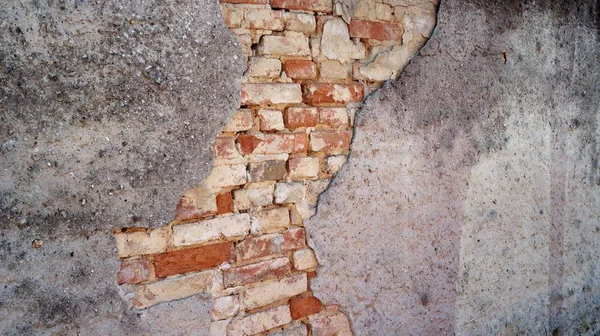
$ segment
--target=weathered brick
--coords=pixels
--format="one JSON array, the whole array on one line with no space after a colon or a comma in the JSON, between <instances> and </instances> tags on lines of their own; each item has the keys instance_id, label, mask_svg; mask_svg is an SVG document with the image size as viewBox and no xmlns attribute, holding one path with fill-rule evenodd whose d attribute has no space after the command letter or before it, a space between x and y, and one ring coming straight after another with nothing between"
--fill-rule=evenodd
<instances>
[{"instance_id":1,"label":"weathered brick","mask_svg":"<svg viewBox=\"0 0 600 336\"><path fill-rule=\"evenodd\" d=\"M252 128L253 124L252 111L248 109L242 109L235 112L230 123L222 129L225 132L237 132L246 131Z\"/></svg>"},{"instance_id":2,"label":"weathered brick","mask_svg":"<svg viewBox=\"0 0 600 336\"><path fill-rule=\"evenodd\" d=\"M282 104L293 104L302 102L302 93L300 85L295 83L262 83L258 84L254 83L242 84L241 101L241 105L258 105L260 106Z\"/></svg>"},{"instance_id":3,"label":"weathered brick","mask_svg":"<svg viewBox=\"0 0 600 336\"><path fill-rule=\"evenodd\" d=\"M264 131L277 130L281 130L285 129L283 117L281 111L275 110L268 110L262 109L258 111L258 115L260 122L260 129Z\"/></svg>"},{"instance_id":4,"label":"weathered brick","mask_svg":"<svg viewBox=\"0 0 600 336\"><path fill-rule=\"evenodd\" d=\"M246 288L243 292L242 298L245 309L254 309L282 300L298 295L308 290L308 281L305 273L301 273L290 277L258 285L251 288Z\"/></svg>"},{"instance_id":5,"label":"weathered brick","mask_svg":"<svg viewBox=\"0 0 600 336\"><path fill-rule=\"evenodd\" d=\"M331 18L325 22L322 29L323 33L320 44L321 54L332 60L336 60L342 63L348 63L352 60L361 59L365 58L366 48L361 42L351 40L346 23L340 18Z\"/></svg>"},{"instance_id":6,"label":"weathered brick","mask_svg":"<svg viewBox=\"0 0 600 336\"><path fill-rule=\"evenodd\" d=\"M293 79L312 79L316 78L317 74L316 67L315 63L309 60L289 60L284 63L283 68L287 76Z\"/></svg>"},{"instance_id":7,"label":"weathered brick","mask_svg":"<svg viewBox=\"0 0 600 336\"><path fill-rule=\"evenodd\" d=\"M211 219L188 224L177 225L173 226L173 241L175 246L185 246L207 242L218 240L222 238L231 239L240 239L245 237L250 231L250 216L244 213L242 214L234 214L221 216Z\"/></svg>"},{"instance_id":8,"label":"weathered brick","mask_svg":"<svg viewBox=\"0 0 600 336\"><path fill-rule=\"evenodd\" d=\"M244 266L231 268L223 271L223 274L225 287L234 287L256 282L279 278L291 275L291 267L289 259L287 257L283 257L264 261Z\"/></svg>"},{"instance_id":9,"label":"weathered brick","mask_svg":"<svg viewBox=\"0 0 600 336\"><path fill-rule=\"evenodd\" d=\"M308 137L306 133L280 133L278 134L263 134L241 135L238 138L242 152L245 154L267 154L290 153L298 153L307 151L308 147Z\"/></svg>"},{"instance_id":10,"label":"weathered brick","mask_svg":"<svg viewBox=\"0 0 600 336\"><path fill-rule=\"evenodd\" d=\"M276 36L267 35L262 37L258 46L258 53L261 55L284 56L310 56L310 50L308 38L304 34L297 32L286 32L286 35Z\"/></svg>"},{"instance_id":11,"label":"weathered brick","mask_svg":"<svg viewBox=\"0 0 600 336\"><path fill-rule=\"evenodd\" d=\"M378 20L385 21L392 21L393 17L393 8L389 5L388 4L376 3L375 5L376 13L376 17Z\"/></svg>"},{"instance_id":12,"label":"weathered brick","mask_svg":"<svg viewBox=\"0 0 600 336\"><path fill-rule=\"evenodd\" d=\"M229 7L221 6L222 12L226 25L230 28L237 28L241 27L242 22L243 18L243 10L240 8L233 8Z\"/></svg>"},{"instance_id":13,"label":"weathered brick","mask_svg":"<svg viewBox=\"0 0 600 336\"><path fill-rule=\"evenodd\" d=\"M372 20L372 21L376 20L376 14L375 1L371 0L358 0L357 6L353 15L353 20L358 19Z\"/></svg>"},{"instance_id":14,"label":"weathered brick","mask_svg":"<svg viewBox=\"0 0 600 336\"><path fill-rule=\"evenodd\" d=\"M246 316L238 320L233 320L227 328L228 332L227 334L233 336L248 336L253 335L290 323L292 320L290 314L289 305L282 305L270 309Z\"/></svg>"},{"instance_id":15,"label":"weathered brick","mask_svg":"<svg viewBox=\"0 0 600 336\"><path fill-rule=\"evenodd\" d=\"M122 258L140 255L161 253L165 251L167 247L168 237L168 230L165 228L161 228L148 231L124 232L115 233L116 244L118 251L118 256Z\"/></svg>"},{"instance_id":16,"label":"weathered brick","mask_svg":"<svg viewBox=\"0 0 600 336\"><path fill-rule=\"evenodd\" d=\"M319 108L319 123L332 127L348 126L348 110L345 108Z\"/></svg>"},{"instance_id":17,"label":"weathered brick","mask_svg":"<svg viewBox=\"0 0 600 336\"><path fill-rule=\"evenodd\" d=\"M299 203L304 201L305 199L306 188L303 182L278 182L275 187L274 199L276 204L293 203Z\"/></svg>"},{"instance_id":18,"label":"weathered brick","mask_svg":"<svg viewBox=\"0 0 600 336\"><path fill-rule=\"evenodd\" d=\"M126 283L133 284L149 280L152 275L152 265L150 261L144 257L140 259L121 261L120 269L117 274L117 280L118 284L122 284Z\"/></svg>"},{"instance_id":19,"label":"weathered brick","mask_svg":"<svg viewBox=\"0 0 600 336\"><path fill-rule=\"evenodd\" d=\"M218 0L222 3L242 4L265 4L269 3L269 0Z\"/></svg>"},{"instance_id":20,"label":"weathered brick","mask_svg":"<svg viewBox=\"0 0 600 336\"><path fill-rule=\"evenodd\" d=\"M290 107L286 111L286 126L291 129L302 127L314 127L318 122L318 110L315 108Z\"/></svg>"},{"instance_id":21,"label":"weathered brick","mask_svg":"<svg viewBox=\"0 0 600 336\"><path fill-rule=\"evenodd\" d=\"M339 154L347 152L349 149L352 136L352 132L347 130L342 130L338 131L317 131L311 132L310 139L310 146L312 151L321 151L332 154Z\"/></svg>"},{"instance_id":22,"label":"weathered brick","mask_svg":"<svg viewBox=\"0 0 600 336\"><path fill-rule=\"evenodd\" d=\"M220 320L211 322L208 333L211 336L228 336L227 332L227 328L231 320L231 318L227 318L229 319Z\"/></svg>"},{"instance_id":23,"label":"weathered brick","mask_svg":"<svg viewBox=\"0 0 600 336\"><path fill-rule=\"evenodd\" d=\"M220 215L228 213L232 213L234 210L232 194L229 190L229 192L222 193L217 195L216 197L217 209L217 214Z\"/></svg>"},{"instance_id":24,"label":"weathered brick","mask_svg":"<svg viewBox=\"0 0 600 336\"><path fill-rule=\"evenodd\" d=\"M216 194L211 187L204 183L202 183L199 187L186 190L180 199L176 207L176 214L174 220L177 221L184 221L203 218L214 215L218 212L216 201Z\"/></svg>"},{"instance_id":25,"label":"weathered brick","mask_svg":"<svg viewBox=\"0 0 600 336\"><path fill-rule=\"evenodd\" d=\"M241 154L238 151L235 145L235 137L217 137L215 140L214 150L215 154L215 159L236 159L241 158Z\"/></svg>"},{"instance_id":26,"label":"weathered brick","mask_svg":"<svg viewBox=\"0 0 600 336\"><path fill-rule=\"evenodd\" d=\"M236 34L236 36L241 46L243 55L248 57L253 55L253 52L252 47L253 43L252 36L248 34Z\"/></svg>"},{"instance_id":27,"label":"weathered brick","mask_svg":"<svg viewBox=\"0 0 600 336\"><path fill-rule=\"evenodd\" d=\"M309 321L312 333L313 336L342 335L352 335L350 324L348 318L341 312L337 306L328 306L316 314L309 315Z\"/></svg>"},{"instance_id":28,"label":"weathered brick","mask_svg":"<svg viewBox=\"0 0 600 336\"><path fill-rule=\"evenodd\" d=\"M326 159L325 173L329 174L336 174L346 161L348 156L344 155L338 155L336 156L331 156Z\"/></svg>"},{"instance_id":29,"label":"weathered brick","mask_svg":"<svg viewBox=\"0 0 600 336\"><path fill-rule=\"evenodd\" d=\"M249 238L239 243L237 247L241 260L248 260L263 257L280 253L284 251L296 249L304 247L306 244L305 233L303 228L292 228L281 234L270 234L264 235L254 238Z\"/></svg>"},{"instance_id":30,"label":"weathered brick","mask_svg":"<svg viewBox=\"0 0 600 336\"><path fill-rule=\"evenodd\" d=\"M286 173L286 161L267 160L269 161L264 161L250 164L249 169L250 181L253 182L274 181L283 179Z\"/></svg>"},{"instance_id":31,"label":"weathered brick","mask_svg":"<svg viewBox=\"0 0 600 336\"><path fill-rule=\"evenodd\" d=\"M321 301L317 298L313 296L308 297L298 297L290 299L290 307L291 315L293 319L299 319L319 312L323 307Z\"/></svg>"},{"instance_id":32,"label":"weathered brick","mask_svg":"<svg viewBox=\"0 0 600 336\"><path fill-rule=\"evenodd\" d=\"M211 268L218 266L224 262L230 262L233 248L233 243L227 242L215 244L166 252L155 256L154 261L155 272L157 277L164 277L177 274L181 274L191 272L196 272Z\"/></svg>"},{"instance_id":33,"label":"weathered brick","mask_svg":"<svg viewBox=\"0 0 600 336\"><path fill-rule=\"evenodd\" d=\"M211 316L213 320L222 320L234 316L238 313L240 309L239 298L237 295L233 295L229 296L226 296L215 299L211 310Z\"/></svg>"},{"instance_id":34,"label":"weathered brick","mask_svg":"<svg viewBox=\"0 0 600 336\"><path fill-rule=\"evenodd\" d=\"M284 327L286 328L283 329L283 330L268 334L270 335L268 336L308 336L308 330L306 325L299 321L295 321Z\"/></svg>"},{"instance_id":35,"label":"weathered brick","mask_svg":"<svg viewBox=\"0 0 600 336\"><path fill-rule=\"evenodd\" d=\"M318 265L316 258L313 251L309 248L305 249L294 251L293 256L293 260L294 268L298 270L302 270L302 271L316 268Z\"/></svg>"},{"instance_id":36,"label":"weathered brick","mask_svg":"<svg viewBox=\"0 0 600 336\"><path fill-rule=\"evenodd\" d=\"M204 182L212 187L223 187L241 185L245 184L247 182L246 169L246 164L234 164L232 165L224 165L214 166L212 170L210 175L206 178Z\"/></svg>"},{"instance_id":37,"label":"weathered brick","mask_svg":"<svg viewBox=\"0 0 600 336\"><path fill-rule=\"evenodd\" d=\"M159 303L181 299L204 292L210 291L213 285L215 274L213 270L203 272L175 278L171 278L145 285L137 287L135 293L135 298L132 304L138 309L143 309Z\"/></svg>"},{"instance_id":38,"label":"weathered brick","mask_svg":"<svg viewBox=\"0 0 600 336\"><path fill-rule=\"evenodd\" d=\"M361 20L352 20L349 25L349 33L351 37L365 38L383 41L399 41L402 37L402 29L400 25L393 23L384 23Z\"/></svg>"},{"instance_id":39,"label":"weathered brick","mask_svg":"<svg viewBox=\"0 0 600 336\"><path fill-rule=\"evenodd\" d=\"M273 200L274 187L274 183L261 183L257 184L252 184L248 185L243 189L234 190L234 201L236 206L238 210L247 210L253 207L260 206L264 206L272 204Z\"/></svg>"},{"instance_id":40,"label":"weathered brick","mask_svg":"<svg viewBox=\"0 0 600 336\"><path fill-rule=\"evenodd\" d=\"M287 207L279 207L281 208L270 209L266 209L259 211L255 214L255 219L257 220L260 227L260 232L264 234L265 233L271 233L276 232L287 229L290 225L290 220L289 211Z\"/></svg>"},{"instance_id":41,"label":"weathered brick","mask_svg":"<svg viewBox=\"0 0 600 336\"><path fill-rule=\"evenodd\" d=\"M281 8L293 10L303 10L319 12L327 13L331 13L333 8L332 0L271 0L271 8Z\"/></svg>"},{"instance_id":42,"label":"weathered brick","mask_svg":"<svg viewBox=\"0 0 600 336\"><path fill-rule=\"evenodd\" d=\"M302 248L306 246L306 234L304 228L292 228L283 233L284 242L283 245L283 249L287 251L288 250L292 250Z\"/></svg>"},{"instance_id":43,"label":"weathered brick","mask_svg":"<svg viewBox=\"0 0 600 336\"><path fill-rule=\"evenodd\" d=\"M283 16L285 23L285 29L288 31L294 31L301 32L305 34L310 34L314 32L316 28L316 23L315 16L308 14L301 13L285 12Z\"/></svg>"},{"instance_id":44,"label":"weathered brick","mask_svg":"<svg viewBox=\"0 0 600 336\"><path fill-rule=\"evenodd\" d=\"M275 11L268 9L250 9L246 11L244 22L244 28L252 29L257 30L265 30L280 31L284 29L284 23L282 18L281 11Z\"/></svg>"},{"instance_id":45,"label":"weathered brick","mask_svg":"<svg viewBox=\"0 0 600 336\"><path fill-rule=\"evenodd\" d=\"M259 77L276 78L280 76L281 71L282 67L281 62L277 59L268 58L260 57L252 57L248 64L248 68L247 75L253 77Z\"/></svg>"},{"instance_id":46,"label":"weathered brick","mask_svg":"<svg viewBox=\"0 0 600 336\"><path fill-rule=\"evenodd\" d=\"M302 157L300 158L292 158L288 160L288 177L294 180L308 178L313 178L319 175L320 167L320 163L318 157Z\"/></svg>"},{"instance_id":47,"label":"weathered brick","mask_svg":"<svg viewBox=\"0 0 600 336\"><path fill-rule=\"evenodd\" d=\"M316 106L339 105L345 105L351 102L359 102L363 99L364 87L360 84L341 84L319 83L313 84L304 84L303 97L304 102L310 105Z\"/></svg>"},{"instance_id":48,"label":"weathered brick","mask_svg":"<svg viewBox=\"0 0 600 336\"><path fill-rule=\"evenodd\" d=\"M350 67L348 63L341 63L335 60L331 60L323 59L320 64L320 77L324 80L344 80L349 77Z\"/></svg>"}]
</instances>

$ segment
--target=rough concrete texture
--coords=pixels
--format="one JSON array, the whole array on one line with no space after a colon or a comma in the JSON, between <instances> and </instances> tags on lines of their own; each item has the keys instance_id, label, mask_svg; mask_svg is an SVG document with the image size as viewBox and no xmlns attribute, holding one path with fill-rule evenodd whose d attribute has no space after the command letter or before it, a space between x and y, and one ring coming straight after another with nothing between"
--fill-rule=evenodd
<instances>
[{"instance_id":1,"label":"rough concrete texture","mask_svg":"<svg viewBox=\"0 0 600 336\"><path fill-rule=\"evenodd\" d=\"M111 234L112 229L128 226L161 226L172 220L179 197L186 188L199 183L210 169L212 141L239 105L240 79L244 65L239 44L224 24L217 0L180 1L176 0L144 1L113 0L97 1L8 1L0 2L0 181L0 330L5 334L136 334L151 333L158 319L145 319L130 313L119 295L115 275L118 266ZM146 314L159 316L170 307L160 305ZM194 314L209 321L206 310L199 309Z\"/></svg>"},{"instance_id":2,"label":"rough concrete texture","mask_svg":"<svg viewBox=\"0 0 600 336\"><path fill-rule=\"evenodd\" d=\"M600 64L600 4L596 1L444 1L440 7L438 25L431 40L398 79L370 97L360 112L350 159L320 200L318 214L306 223L308 238L322 266L312 288L324 302L338 303L349 312L356 335L523 334L600 334L600 172L599 168Z\"/></svg>"}]
</instances>

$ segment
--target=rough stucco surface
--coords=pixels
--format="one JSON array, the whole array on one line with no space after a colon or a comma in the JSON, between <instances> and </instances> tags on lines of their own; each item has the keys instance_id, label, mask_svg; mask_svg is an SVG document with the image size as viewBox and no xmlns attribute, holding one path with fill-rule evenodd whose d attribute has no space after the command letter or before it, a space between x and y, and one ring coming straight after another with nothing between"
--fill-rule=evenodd
<instances>
[{"instance_id":1,"label":"rough stucco surface","mask_svg":"<svg viewBox=\"0 0 600 336\"><path fill-rule=\"evenodd\" d=\"M199 183L210 170L214 137L239 105L240 79L244 64L238 42L224 24L217 1L137 1L117 0L95 1L2 1L0 5L0 180L0 328L4 334L60 333L65 334L156 334L156 323L172 322L171 334L187 334L186 323L193 316L201 323L208 322L208 308L203 301L162 305L141 315L130 313L119 294L115 276L118 266L111 230L127 226L162 226L173 218L177 201L184 189ZM32 247L33 239L42 240L43 246L37 249Z\"/></svg>"},{"instance_id":2,"label":"rough stucco surface","mask_svg":"<svg viewBox=\"0 0 600 336\"><path fill-rule=\"evenodd\" d=\"M309 241L322 266L312 284L316 295L330 303L338 303L349 312L356 335L515 334L597 334L600 330L600 189L598 117L600 113L599 4L593 1L538 2L529 5L500 1L446 1L440 6L438 25L431 40L397 80L369 97L360 114L349 160L320 201L318 214L306 223Z\"/></svg>"}]
</instances>

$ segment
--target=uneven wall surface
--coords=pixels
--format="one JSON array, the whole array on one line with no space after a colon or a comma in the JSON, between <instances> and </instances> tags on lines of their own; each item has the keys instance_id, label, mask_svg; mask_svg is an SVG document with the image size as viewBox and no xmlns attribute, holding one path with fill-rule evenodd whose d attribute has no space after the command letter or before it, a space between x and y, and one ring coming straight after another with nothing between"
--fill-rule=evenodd
<instances>
[{"instance_id":1,"label":"uneven wall surface","mask_svg":"<svg viewBox=\"0 0 600 336\"><path fill-rule=\"evenodd\" d=\"M312 287L316 295L347 308L357 335L493 334L597 334L600 329L600 212L600 188L598 119L600 115L599 54L599 5L595 1L530 3L483 1L448 1L441 4L437 26L432 39L398 79L369 98L359 116L349 161L320 200L318 214L306 224L309 241L322 265Z\"/></svg>"}]
</instances>

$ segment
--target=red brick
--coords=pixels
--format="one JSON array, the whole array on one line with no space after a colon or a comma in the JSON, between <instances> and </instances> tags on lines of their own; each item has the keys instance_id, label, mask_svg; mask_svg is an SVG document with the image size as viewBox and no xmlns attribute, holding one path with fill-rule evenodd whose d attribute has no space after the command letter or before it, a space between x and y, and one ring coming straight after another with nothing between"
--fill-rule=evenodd
<instances>
[{"instance_id":1,"label":"red brick","mask_svg":"<svg viewBox=\"0 0 600 336\"><path fill-rule=\"evenodd\" d=\"M318 312L323 308L321 301L315 297L298 297L290 299L290 308L292 319L299 319Z\"/></svg>"},{"instance_id":2,"label":"red brick","mask_svg":"<svg viewBox=\"0 0 600 336\"><path fill-rule=\"evenodd\" d=\"M287 76L293 79L313 79L317 77L316 67L315 63L309 60L289 60L284 63L284 70Z\"/></svg>"},{"instance_id":3,"label":"red brick","mask_svg":"<svg viewBox=\"0 0 600 336\"><path fill-rule=\"evenodd\" d=\"M199 219L204 218L208 216L216 215L216 212L214 210L205 208L204 206L198 204L194 199L184 196L182 196L179 201L176 207L176 214L174 220L177 221L183 221L195 219ZM212 205L211 208L215 208Z\"/></svg>"},{"instance_id":4,"label":"red brick","mask_svg":"<svg viewBox=\"0 0 600 336\"><path fill-rule=\"evenodd\" d=\"M284 133L268 134L240 135L238 138L243 155L252 154L268 154L291 153L297 153L306 152L308 149L308 137L306 133L298 132L300 133Z\"/></svg>"},{"instance_id":5,"label":"red brick","mask_svg":"<svg viewBox=\"0 0 600 336\"><path fill-rule=\"evenodd\" d=\"M266 4L270 1L268 0L220 0L221 3L243 4Z\"/></svg>"},{"instance_id":6,"label":"red brick","mask_svg":"<svg viewBox=\"0 0 600 336\"><path fill-rule=\"evenodd\" d=\"M238 251L242 260L246 260L263 257L280 253L284 251L297 249L306 246L306 240L304 228L292 228L282 234L270 234L247 239L238 244Z\"/></svg>"},{"instance_id":7,"label":"red brick","mask_svg":"<svg viewBox=\"0 0 600 336\"><path fill-rule=\"evenodd\" d=\"M335 127L344 126L348 125L348 112L346 108L318 108L320 123L331 127Z\"/></svg>"},{"instance_id":8,"label":"red brick","mask_svg":"<svg viewBox=\"0 0 600 336\"><path fill-rule=\"evenodd\" d=\"M396 41L402 39L402 30L399 25L392 23L384 23L359 20L352 20L349 25L349 33L351 37L355 37L372 39L384 41Z\"/></svg>"},{"instance_id":9,"label":"red brick","mask_svg":"<svg viewBox=\"0 0 600 336\"><path fill-rule=\"evenodd\" d=\"M243 134L238 137L238 140L242 154L246 155L252 153L258 146L261 142L261 139L253 135L247 135Z\"/></svg>"},{"instance_id":10,"label":"red brick","mask_svg":"<svg viewBox=\"0 0 600 336\"><path fill-rule=\"evenodd\" d=\"M293 107L287 109L286 114L286 126L291 129L295 128L304 127L313 127L317 125L318 121L318 110L315 108L309 108Z\"/></svg>"},{"instance_id":11,"label":"red brick","mask_svg":"<svg viewBox=\"0 0 600 336\"><path fill-rule=\"evenodd\" d=\"M133 284L148 280L152 273L152 265L148 259L143 258L141 259L122 261L121 264L120 269L117 274L117 280L119 285L126 283Z\"/></svg>"},{"instance_id":12,"label":"red brick","mask_svg":"<svg viewBox=\"0 0 600 336\"><path fill-rule=\"evenodd\" d=\"M317 131L311 132L311 143L311 150L316 152L321 151L333 154L337 154L346 152L349 150L352 136L352 132L347 130L340 131Z\"/></svg>"},{"instance_id":13,"label":"red brick","mask_svg":"<svg viewBox=\"0 0 600 336\"><path fill-rule=\"evenodd\" d=\"M238 158L239 154L235 146L235 137L217 137L215 140L214 150L216 159L229 159Z\"/></svg>"},{"instance_id":14,"label":"red brick","mask_svg":"<svg viewBox=\"0 0 600 336\"><path fill-rule=\"evenodd\" d=\"M231 192L227 192L225 193L219 194L216 196L217 210L217 214L219 215L227 213L233 213L234 208L233 205L233 199L232 194Z\"/></svg>"},{"instance_id":15,"label":"red brick","mask_svg":"<svg viewBox=\"0 0 600 336\"><path fill-rule=\"evenodd\" d=\"M230 262L233 247L233 243L228 242L210 245L167 252L155 256L154 264L157 277L164 277L172 275L199 271L215 267L225 262Z\"/></svg>"},{"instance_id":16,"label":"red brick","mask_svg":"<svg viewBox=\"0 0 600 336\"><path fill-rule=\"evenodd\" d=\"M273 259L248 265L229 269L223 271L224 281L225 287L233 287L266 280L285 277L291 275L291 267L288 257Z\"/></svg>"},{"instance_id":17,"label":"red brick","mask_svg":"<svg viewBox=\"0 0 600 336\"><path fill-rule=\"evenodd\" d=\"M350 102L359 102L363 99L364 89L361 84L340 84L318 83L316 84L304 84L303 95L303 101L309 105L318 106L343 106Z\"/></svg>"},{"instance_id":18,"label":"red brick","mask_svg":"<svg viewBox=\"0 0 600 336\"><path fill-rule=\"evenodd\" d=\"M287 251L288 250L292 250L305 247L306 245L306 236L304 228L292 228L287 231L283 233L284 239L283 249Z\"/></svg>"},{"instance_id":19,"label":"red brick","mask_svg":"<svg viewBox=\"0 0 600 336\"><path fill-rule=\"evenodd\" d=\"M318 12L331 13L333 4L332 5L332 0L271 0L271 8L281 8L295 10L305 10Z\"/></svg>"}]
</instances>

